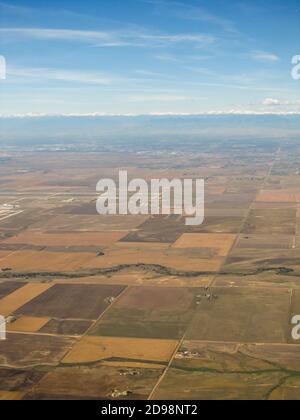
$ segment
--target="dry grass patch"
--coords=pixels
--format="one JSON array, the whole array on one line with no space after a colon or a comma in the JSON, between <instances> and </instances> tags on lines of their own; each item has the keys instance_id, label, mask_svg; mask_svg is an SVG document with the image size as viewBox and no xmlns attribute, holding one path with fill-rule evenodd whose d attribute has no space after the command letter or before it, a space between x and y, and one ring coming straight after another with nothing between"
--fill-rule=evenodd
<instances>
[{"instance_id":1,"label":"dry grass patch","mask_svg":"<svg viewBox=\"0 0 300 420\"><path fill-rule=\"evenodd\" d=\"M237 235L231 234L210 234L183 234L175 243L172 247L179 249L205 248L210 248L218 250L218 256L226 257L233 245Z\"/></svg>"},{"instance_id":2,"label":"dry grass patch","mask_svg":"<svg viewBox=\"0 0 300 420\"><path fill-rule=\"evenodd\" d=\"M122 359L123 362L127 360L130 362L135 361L168 362L172 356L177 346L178 342L174 340L160 340L142 339L120 338L98 337L84 337L67 355L63 360L63 363L68 364L78 364L89 363L108 360L116 358L118 359Z\"/></svg>"},{"instance_id":3,"label":"dry grass patch","mask_svg":"<svg viewBox=\"0 0 300 420\"><path fill-rule=\"evenodd\" d=\"M0 401L11 401L22 400L25 394L24 392L12 391L0 391Z\"/></svg>"},{"instance_id":4,"label":"dry grass patch","mask_svg":"<svg viewBox=\"0 0 300 420\"><path fill-rule=\"evenodd\" d=\"M256 199L257 202L277 203L299 203L300 201L300 192L293 191L289 191L273 190L275 191L269 190L271 191L263 191L259 193Z\"/></svg>"},{"instance_id":5,"label":"dry grass patch","mask_svg":"<svg viewBox=\"0 0 300 420\"><path fill-rule=\"evenodd\" d=\"M48 318L38 318L34 317L22 316L14 322L10 324L7 325L7 330L10 332L24 332L33 333L37 332L48 323L50 319Z\"/></svg>"},{"instance_id":6,"label":"dry grass patch","mask_svg":"<svg viewBox=\"0 0 300 420\"><path fill-rule=\"evenodd\" d=\"M0 261L0 269L9 268L14 271L34 272L39 271L47 271L51 272L55 271L71 271L79 269L96 255L92 253L76 253L58 252L36 251L20 251L12 254Z\"/></svg>"}]
</instances>

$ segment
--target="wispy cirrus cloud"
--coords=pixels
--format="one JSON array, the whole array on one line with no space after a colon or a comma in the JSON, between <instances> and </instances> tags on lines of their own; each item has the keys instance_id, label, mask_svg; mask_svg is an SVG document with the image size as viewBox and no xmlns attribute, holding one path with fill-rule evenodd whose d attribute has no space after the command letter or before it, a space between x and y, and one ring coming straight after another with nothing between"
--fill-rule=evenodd
<instances>
[{"instance_id":1,"label":"wispy cirrus cloud","mask_svg":"<svg viewBox=\"0 0 300 420\"><path fill-rule=\"evenodd\" d=\"M228 32L237 32L236 26L231 20L217 15L211 12L205 8L201 6L188 4L187 2L158 0L139 0L143 3L147 3L153 5L156 9L157 13L175 17L179 19L198 21L208 23L212 25L216 26Z\"/></svg>"},{"instance_id":2,"label":"wispy cirrus cloud","mask_svg":"<svg viewBox=\"0 0 300 420\"><path fill-rule=\"evenodd\" d=\"M277 55L273 53L257 50L253 51L252 52L250 55L252 59L259 62L270 63L275 63L279 61L280 61L280 57Z\"/></svg>"},{"instance_id":3,"label":"wispy cirrus cloud","mask_svg":"<svg viewBox=\"0 0 300 420\"><path fill-rule=\"evenodd\" d=\"M187 43L198 47L210 45L215 42L215 37L209 34L193 33L183 33L171 34L151 33L139 31L120 30L118 31L95 31L64 29L39 28L1 28L0 33L4 40L13 40L17 41L26 39L37 40L76 42L88 43L94 46L105 47L123 47L127 46L148 47L148 48L174 46L183 43Z\"/></svg>"},{"instance_id":4,"label":"wispy cirrus cloud","mask_svg":"<svg viewBox=\"0 0 300 420\"><path fill-rule=\"evenodd\" d=\"M59 40L70 41L93 42L110 42L113 38L113 34L108 32L94 31L76 30L64 29L30 28L0 28L0 32L5 40L5 38L11 40L18 40L26 38L30 39L43 40Z\"/></svg>"},{"instance_id":5,"label":"wispy cirrus cloud","mask_svg":"<svg viewBox=\"0 0 300 420\"><path fill-rule=\"evenodd\" d=\"M17 14L21 14L21 15L30 13L31 11L31 9L27 8L28 7L15 5L8 3L4 2L0 2L0 12L4 13Z\"/></svg>"},{"instance_id":6,"label":"wispy cirrus cloud","mask_svg":"<svg viewBox=\"0 0 300 420\"><path fill-rule=\"evenodd\" d=\"M36 81L41 81L46 80L51 81L55 81L72 82L85 84L104 85L110 85L112 82L112 78L94 72L74 71L58 69L42 68L9 68L8 73L8 80L12 75L14 78L27 79L32 79Z\"/></svg>"},{"instance_id":7,"label":"wispy cirrus cloud","mask_svg":"<svg viewBox=\"0 0 300 420\"><path fill-rule=\"evenodd\" d=\"M165 53L163 54L156 54L153 58L159 61L165 62L176 63L184 63L184 61L183 59L171 54Z\"/></svg>"},{"instance_id":8,"label":"wispy cirrus cloud","mask_svg":"<svg viewBox=\"0 0 300 420\"><path fill-rule=\"evenodd\" d=\"M153 58L158 61L173 63L180 64L191 63L204 62L214 57L211 55L188 54L187 54L179 56L181 57L171 54L166 53L164 54L157 54L153 55Z\"/></svg>"}]
</instances>

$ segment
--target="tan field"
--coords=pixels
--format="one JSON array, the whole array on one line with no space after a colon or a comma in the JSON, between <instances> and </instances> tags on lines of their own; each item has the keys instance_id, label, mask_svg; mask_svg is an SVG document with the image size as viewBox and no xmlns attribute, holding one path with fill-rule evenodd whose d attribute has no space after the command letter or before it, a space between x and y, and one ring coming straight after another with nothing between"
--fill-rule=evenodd
<instances>
[{"instance_id":1,"label":"tan field","mask_svg":"<svg viewBox=\"0 0 300 420\"><path fill-rule=\"evenodd\" d=\"M36 272L39 271L70 271L78 269L84 266L87 262L95 257L95 254L89 253L76 253L58 252L36 251L20 251L12 254L7 257L0 260L0 268L9 268L14 271Z\"/></svg>"},{"instance_id":2,"label":"tan field","mask_svg":"<svg viewBox=\"0 0 300 420\"><path fill-rule=\"evenodd\" d=\"M52 284L28 284L23 287L10 294L10 295L0 300L0 313L5 316L7 316L11 314L24 305L29 302L33 299L52 287Z\"/></svg>"},{"instance_id":3,"label":"tan field","mask_svg":"<svg viewBox=\"0 0 300 420\"><path fill-rule=\"evenodd\" d=\"M70 232L58 233L38 232L26 230L28 231L23 232L17 236L3 241L3 243L12 244L25 244L30 245L55 247L56 246L64 247L77 246L107 246L118 241L127 235L128 231L120 232Z\"/></svg>"},{"instance_id":4,"label":"tan field","mask_svg":"<svg viewBox=\"0 0 300 420\"><path fill-rule=\"evenodd\" d=\"M33 333L37 332L50 321L50 318L39 318L26 316L22 316L12 323L7 325L7 330L10 332L24 332Z\"/></svg>"},{"instance_id":5,"label":"tan field","mask_svg":"<svg viewBox=\"0 0 300 420\"><path fill-rule=\"evenodd\" d=\"M258 202L262 202L285 203L299 203L300 201L300 191L294 192L285 191L279 190L281 191L263 191L258 194L256 201Z\"/></svg>"},{"instance_id":6,"label":"tan field","mask_svg":"<svg viewBox=\"0 0 300 420\"><path fill-rule=\"evenodd\" d=\"M237 235L229 234L195 234L184 234L174 243L173 247L178 249L201 248L210 248L218 250L218 255L222 257L226 257L233 245Z\"/></svg>"},{"instance_id":7,"label":"tan field","mask_svg":"<svg viewBox=\"0 0 300 420\"><path fill-rule=\"evenodd\" d=\"M25 392L13 391L0 391L0 401L7 401L22 400L25 394Z\"/></svg>"},{"instance_id":8,"label":"tan field","mask_svg":"<svg viewBox=\"0 0 300 420\"><path fill-rule=\"evenodd\" d=\"M30 226L30 231L34 230L43 232L54 233L72 232L76 230L76 232L128 232L128 231L136 228L148 219L149 216L134 216L128 215L118 216L120 215L112 216L103 216L98 214L94 215L84 214L60 214L50 218L42 222L37 221L37 222Z\"/></svg>"},{"instance_id":9,"label":"tan field","mask_svg":"<svg viewBox=\"0 0 300 420\"><path fill-rule=\"evenodd\" d=\"M103 401L101 400L113 400L117 399L126 400L147 400L153 388L157 382L163 370L161 369L123 368L103 366L99 367L60 367L46 374L27 396L28 400L52 400L57 398L65 400L78 400L78 399ZM119 399L116 395L120 390L122 394Z\"/></svg>"},{"instance_id":10,"label":"tan field","mask_svg":"<svg viewBox=\"0 0 300 420\"><path fill-rule=\"evenodd\" d=\"M142 361L149 362L165 362L169 361L177 346L178 342L174 340L157 340L141 339L98 337L84 337L66 356L63 360L63 363L68 364L80 364L98 362L115 358L122 359L122 362Z\"/></svg>"},{"instance_id":11,"label":"tan field","mask_svg":"<svg viewBox=\"0 0 300 420\"><path fill-rule=\"evenodd\" d=\"M10 251L0 251L0 262L10 255L14 253Z\"/></svg>"}]
</instances>

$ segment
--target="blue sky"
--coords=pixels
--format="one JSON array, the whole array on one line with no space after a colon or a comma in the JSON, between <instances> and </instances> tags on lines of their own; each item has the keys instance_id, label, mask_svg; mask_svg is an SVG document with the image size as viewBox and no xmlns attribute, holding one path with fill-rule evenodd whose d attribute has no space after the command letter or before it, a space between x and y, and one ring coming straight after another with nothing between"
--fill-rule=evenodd
<instances>
[{"instance_id":1,"label":"blue sky","mask_svg":"<svg viewBox=\"0 0 300 420\"><path fill-rule=\"evenodd\" d=\"M300 9L299 0L209 0L87 0L83 1L55 0L48 1L38 0L16 1L0 3L0 54L5 57L7 64L7 79L0 81L1 103L1 114L119 114L235 112L300 112L299 81L292 80L292 57L300 54Z\"/></svg>"}]
</instances>

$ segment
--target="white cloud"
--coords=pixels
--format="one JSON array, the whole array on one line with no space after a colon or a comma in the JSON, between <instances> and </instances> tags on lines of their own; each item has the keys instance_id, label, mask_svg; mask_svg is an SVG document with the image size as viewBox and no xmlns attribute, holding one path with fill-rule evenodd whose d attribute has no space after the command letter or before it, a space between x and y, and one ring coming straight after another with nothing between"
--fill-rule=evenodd
<instances>
[{"instance_id":1,"label":"white cloud","mask_svg":"<svg viewBox=\"0 0 300 420\"><path fill-rule=\"evenodd\" d=\"M207 45L214 43L215 39L214 37L210 35L196 34L180 34L178 35L142 35L141 38L142 39L150 40L161 43L174 43L189 42L202 44Z\"/></svg>"},{"instance_id":2,"label":"white cloud","mask_svg":"<svg viewBox=\"0 0 300 420\"><path fill-rule=\"evenodd\" d=\"M44 68L10 68L8 71L8 76L13 76L19 78L29 78L37 80L52 80L68 82L75 82L87 84L109 85L112 81L112 79L103 75L95 73L65 70Z\"/></svg>"},{"instance_id":3,"label":"white cloud","mask_svg":"<svg viewBox=\"0 0 300 420\"><path fill-rule=\"evenodd\" d=\"M262 101L262 105L263 105L267 107L285 107L296 106L300 106L300 100L284 100L272 98L266 98Z\"/></svg>"},{"instance_id":4,"label":"white cloud","mask_svg":"<svg viewBox=\"0 0 300 420\"><path fill-rule=\"evenodd\" d=\"M0 28L0 33L4 42L5 39L21 41L27 38L35 40L52 40L72 42L78 42L89 43L95 46L102 47L123 47L127 46L146 47L152 48L155 47L164 47L181 43L189 43L198 46L206 46L215 43L215 39L212 35L197 33L186 33L174 34L148 33L144 31L123 30L115 31L91 31L81 30L34 28Z\"/></svg>"},{"instance_id":5,"label":"white cloud","mask_svg":"<svg viewBox=\"0 0 300 420\"><path fill-rule=\"evenodd\" d=\"M96 31L73 30L65 29L57 29L35 28L0 28L0 33L2 33L4 37L14 37L19 39L24 37L27 38L42 40L55 40L76 41L91 42L104 41L110 42L113 38L111 33Z\"/></svg>"},{"instance_id":6,"label":"white cloud","mask_svg":"<svg viewBox=\"0 0 300 420\"><path fill-rule=\"evenodd\" d=\"M256 61L258 61L268 63L275 63L279 61L280 59L281 58L277 55L276 54L257 50L252 52L251 57L253 59Z\"/></svg>"},{"instance_id":7,"label":"white cloud","mask_svg":"<svg viewBox=\"0 0 300 420\"><path fill-rule=\"evenodd\" d=\"M176 117L193 116L266 116L270 115L279 116L300 116L300 111L262 111L244 110L236 108L236 109L225 110L221 110L217 111L215 110L204 112L185 113L175 112L160 112L138 113L118 113L102 113L98 112L88 113L28 113L0 114L0 118L35 118L58 117L91 117L95 118L114 117L128 117L132 118L145 116L162 117L172 116Z\"/></svg>"},{"instance_id":8,"label":"white cloud","mask_svg":"<svg viewBox=\"0 0 300 420\"><path fill-rule=\"evenodd\" d=\"M276 106L281 105L281 102L277 99L271 98L267 98L263 100L262 104L265 106Z\"/></svg>"}]
</instances>

